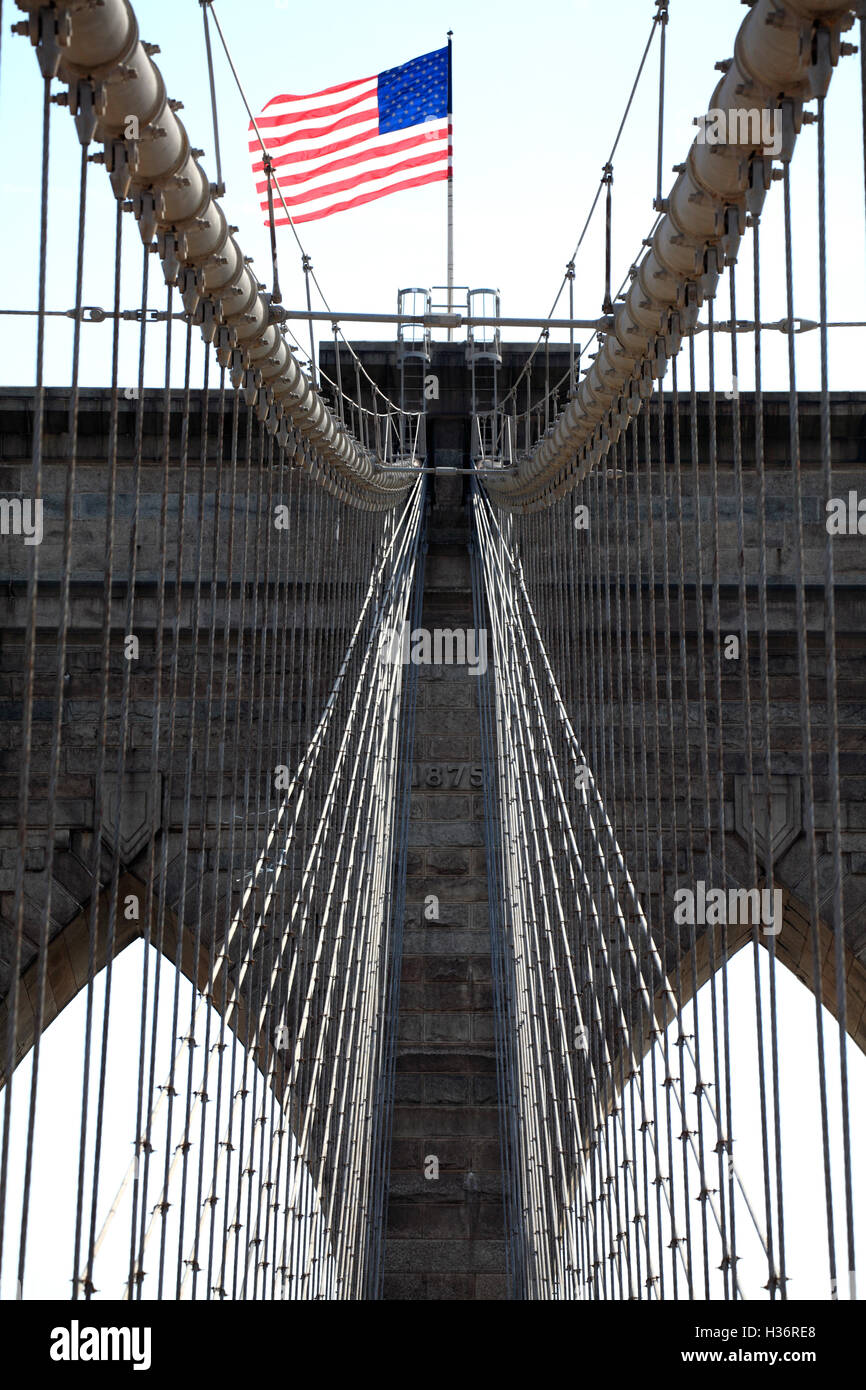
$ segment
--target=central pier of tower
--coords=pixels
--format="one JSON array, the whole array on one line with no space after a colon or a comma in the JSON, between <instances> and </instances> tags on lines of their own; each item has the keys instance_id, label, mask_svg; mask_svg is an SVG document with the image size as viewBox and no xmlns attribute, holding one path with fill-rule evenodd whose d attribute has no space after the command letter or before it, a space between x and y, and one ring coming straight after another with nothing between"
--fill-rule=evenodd
<instances>
[{"instance_id":1,"label":"central pier of tower","mask_svg":"<svg viewBox=\"0 0 866 1390\"><path fill-rule=\"evenodd\" d=\"M391 1301L508 1299L499 1104L496 1062L479 698L482 678L477 665L433 663L418 666L391 1160L385 1252L384 1297ZM428 632L476 630L483 621L473 610L470 560L469 477L460 470L470 468L479 441L472 410L490 408L493 364L477 362L474 377L466 343L428 343L424 360L402 361L398 343L355 343L363 368L388 398L417 410L424 392L428 477L427 546L420 625ZM516 384L522 411L569 371L569 348L552 349L524 373L532 345L497 343L496 393L499 400ZM336 379L335 347L323 344L320 355L324 378ZM345 346L339 363L344 388L355 367Z\"/></svg>"}]
</instances>

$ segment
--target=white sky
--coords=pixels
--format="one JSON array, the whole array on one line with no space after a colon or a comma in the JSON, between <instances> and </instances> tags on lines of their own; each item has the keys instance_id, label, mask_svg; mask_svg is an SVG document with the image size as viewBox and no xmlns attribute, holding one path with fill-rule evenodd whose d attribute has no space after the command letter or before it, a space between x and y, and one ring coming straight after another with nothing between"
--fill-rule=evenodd
<instances>
[{"instance_id":1,"label":"white sky","mask_svg":"<svg viewBox=\"0 0 866 1390\"><path fill-rule=\"evenodd\" d=\"M529 22L525 5L512 0L463 0L451 7L408 6L401 0L302 6L291 0L216 0L216 8L254 111L280 92L303 93L377 72L442 45L448 26L454 28L455 272L456 283L499 287L504 315L547 315L607 158L655 12L653 0L537 0ZM393 312L400 286L442 284L445 277L445 184L399 194L298 229L332 308ZM35 56L24 39L4 38L0 125L3 154L0 196L9 211L0 228L6 271L2 299L4 306L35 307L38 236L40 87ZM858 59L848 58L835 75L828 102L831 318L866 319L866 267ZM665 192L695 135L692 118L707 109L716 82L715 61L729 56L744 10L737 0L672 0L668 39ZM615 162L613 276L619 285L653 222L656 160L658 58L657 39ZM197 0L139 0L142 37L162 45L157 59L194 144L205 149L205 169L215 178L201 13ZM270 283L270 255L248 161L246 115L217 39L215 43L227 212L261 278ZM53 127L52 206L48 303L65 310L73 301L79 146L68 113L59 110ZM805 131L794 164L796 313L817 318L814 129ZM85 301L110 308L114 204L103 169L96 167L90 183ZM598 215L578 261L574 307L581 318L599 314L603 290L603 216ZM781 187L774 184L765 217L765 319L785 316L780 235ZM832 335L831 383L841 390L861 387L866 336L846 329ZM32 379L33 325L18 318L4 337L0 382L19 385ZM108 380L111 325L86 328L82 383L100 385ZM283 302L300 308L305 298L300 259L290 230L279 231ZM47 380L60 385L68 380L72 324L60 320L48 335ZM138 305L140 270L137 230L129 217L125 307ZM802 385L816 386L817 334L798 339ZM740 276L740 317L749 316L749 242ZM770 334L779 370L769 384L784 387L784 337ZM152 263L152 304L163 305L161 275ZM161 371L155 343L147 381L159 384ZM393 329L363 328L349 335L393 337ZM137 325L123 327L132 364ZM748 360L752 340L743 338L740 349ZM728 316L723 294L716 315Z\"/></svg>"}]
</instances>

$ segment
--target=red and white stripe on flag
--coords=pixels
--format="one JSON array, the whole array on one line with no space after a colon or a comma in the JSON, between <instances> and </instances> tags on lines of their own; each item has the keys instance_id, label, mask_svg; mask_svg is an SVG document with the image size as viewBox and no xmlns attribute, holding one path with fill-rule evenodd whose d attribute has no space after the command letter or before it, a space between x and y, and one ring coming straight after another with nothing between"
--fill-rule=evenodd
<instances>
[{"instance_id":1,"label":"red and white stripe on flag","mask_svg":"<svg viewBox=\"0 0 866 1390\"><path fill-rule=\"evenodd\" d=\"M449 171L450 119L441 114L383 131L380 122L379 84L383 74L340 85L309 95L280 95L270 100L256 121L273 168L274 225L289 225L287 209L293 223L316 220L403 190L446 179ZM267 181L261 144L251 123L249 145L256 188L268 223ZM424 99L414 110L424 117Z\"/></svg>"}]
</instances>

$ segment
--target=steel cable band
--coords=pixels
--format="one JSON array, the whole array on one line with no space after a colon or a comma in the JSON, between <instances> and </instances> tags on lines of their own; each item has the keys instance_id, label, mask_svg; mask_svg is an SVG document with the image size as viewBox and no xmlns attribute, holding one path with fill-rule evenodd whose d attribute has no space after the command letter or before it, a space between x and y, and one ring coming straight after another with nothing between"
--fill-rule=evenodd
<instances>
[{"instance_id":1,"label":"steel cable band","mask_svg":"<svg viewBox=\"0 0 866 1390\"><path fill-rule=\"evenodd\" d=\"M412 474L374 474L374 458L352 438L332 414L299 365L271 311L270 298L254 277L211 185L167 94L161 73L149 55L155 48L140 41L137 19L129 0L103 0L95 7L46 11L40 0L16 0L27 15L31 40L51 47L59 59L58 75L68 86L67 102L84 144L95 138L104 144L104 154L96 157L106 165L117 201L134 211L145 246L156 237L167 283L179 287L186 311L200 327L205 341L214 343L220 363L231 370L236 389L244 386L251 405L259 397L270 430L283 432L282 447L287 447L289 429L297 432L296 446L309 450L316 464L343 484L344 500L393 506L412 483Z\"/></svg>"},{"instance_id":2,"label":"steel cable band","mask_svg":"<svg viewBox=\"0 0 866 1390\"><path fill-rule=\"evenodd\" d=\"M721 273L735 262L748 214L759 214L772 178L772 162L750 124L745 132L737 127L738 143L695 141L664 206L664 210L622 301L614 306L614 323L575 396L532 453L520 460L515 474L487 484L500 505L518 509L551 505L557 496L574 487L610 450L680 350L684 338L694 332L702 305L714 297ZM787 169L803 119L803 103L825 95L843 49L841 34L855 23L853 6L835 0L786 0L781 12L774 0L757 0L740 26L731 60L713 95L709 110L738 111L746 98L751 108L768 110L782 126L781 158Z\"/></svg>"}]
</instances>

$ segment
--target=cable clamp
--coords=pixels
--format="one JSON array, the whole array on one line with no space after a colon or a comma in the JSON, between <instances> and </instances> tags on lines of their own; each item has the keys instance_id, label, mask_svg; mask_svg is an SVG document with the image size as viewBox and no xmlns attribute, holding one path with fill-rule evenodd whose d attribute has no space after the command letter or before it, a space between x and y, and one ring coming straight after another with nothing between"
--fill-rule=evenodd
<instances>
[{"instance_id":1,"label":"cable clamp","mask_svg":"<svg viewBox=\"0 0 866 1390\"><path fill-rule=\"evenodd\" d=\"M12 26L11 33L29 37L31 43L36 49L40 70L44 78L54 78L57 74L63 48L68 47L72 36L71 13L66 9L56 9L51 5L43 5L26 19Z\"/></svg>"},{"instance_id":2,"label":"cable clamp","mask_svg":"<svg viewBox=\"0 0 866 1390\"><path fill-rule=\"evenodd\" d=\"M724 229L721 239L721 247L723 254L725 266L731 266L736 264L740 243L745 230L744 211L737 204L727 205L724 211Z\"/></svg>"},{"instance_id":3,"label":"cable clamp","mask_svg":"<svg viewBox=\"0 0 866 1390\"><path fill-rule=\"evenodd\" d=\"M104 153L104 163L110 175L111 186L116 198L120 200L127 197L133 176L137 173L139 165L139 148L137 140L119 138L105 142Z\"/></svg>"},{"instance_id":4,"label":"cable clamp","mask_svg":"<svg viewBox=\"0 0 866 1390\"><path fill-rule=\"evenodd\" d=\"M259 390L262 384L262 375L260 369L250 366L244 374L241 388L243 392L245 402L250 409L255 406Z\"/></svg>"},{"instance_id":5,"label":"cable clamp","mask_svg":"<svg viewBox=\"0 0 866 1390\"><path fill-rule=\"evenodd\" d=\"M232 350L229 362L229 374L234 389L238 389L243 379L243 375L249 364L249 357L247 352L239 347Z\"/></svg>"},{"instance_id":6,"label":"cable clamp","mask_svg":"<svg viewBox=\"0 0 866 1390\"><path fill-rule=\"evenodd\" d=\"M199 267L185 267L179 272L178 284L186 312L192 317L205 290L203 270Z\"/></svg>"},{"instance_id":7,"label":"cable clamp","mask_svg":"<svg viewBox=\"0 0 866 1390\"><path fill-rule=\"evenodd\" d=\"M268 414L273 403L274 397L272 388L269 385L265 390L260 393L257 399L256 408L256 416L259 423L263 423L267 420Z\"/></svg>"},{"instance_id":8,"label":"cable clamp","mask_svg":"<svg viewBox=\"0 0 866 1390\"><path fill-rule=\"evenodd\" d=\"M753 218L759 218L761 214L772 179L772 159L764 155L756 155L750 160L748 175L748 189L746 193L746 206L748 211Z\"/></svg>"},{"instance_id":9,"label":"cable clamp","mask_svg":"<svg viewBox=\"0 0 866 1390\"><path fill-rule=\"evenodd\" d=\"M670 315L668 327L665 337L665 346L668 358L672 359L677 356L681 348L684 335L680 313L673 310Z\"/></svg>"},{"instance_id":10,"label":"cable clamp","mask_svg":"<svg viewBox=\"0 0 866 1390\"><path fill-rule=\"evenodd\" d=\"M173 229L159 230L158 237L159 254L162 260L164 276L166 285L170 287L178 284L181 268L181 263L186 257L186 237L184 232L178 232Z\"/></svg>"},{"instance_id":11,"label":"cable clamp","mask_svg":"<svg viewBox=\"0 0 866 1390\"><path fill-rule=\"evenodd\" d=\"M93 140L98 122L105 114L107 107L107 94L105 84L91 79L78 78L70 86L68 96L70 110L73 114L80 143L84 148Z\"/></svg>"},{"instance_id":12,"label":"cable clamp","mask_svg":"<svg viewBox=\"0 0 866 1390\"><path fill-rule=\"evenodd\" d=\"M700 283L702 294L705 299L715 298L722 269L720 262L719 247L711 246L706 249L704 260L704 268Z\"/></svg>"},{"instance_id":13,"label":"cable clamp","mask_svg":"<svg viewBox=\"0 0 866 1390\"><path fill-rule=\"evenodd\" d=\"M145 246L150 246L156 237L158 223L164 212L164 200L162 192L154 189L135 189L132 194L131 209L137 222L142 242Z\"/></svg>"},{"instance_id":14,"label":"cable clamp","mask_svg":"<svg viewBox=\"0 0 866 1390\"><path fill-rule=\"evenodd\" d=\"M203 340L207 343L213 343L216 332L220 315L218 305L211 300L202 298L198 304L194 313L191 317L193 323L200 327Z\"/></svg>"},{"instance_id":15,"label":"cable clamp","mask_svg":"<svg viewBox=\"0 0 866 1390\"><path fill-rule=\"evenodd\" d=\"M681 314L682 324L684 335L693 332L697 326L703 299L699 285L692 281L688 281L683 288L681 300Z\"/></svg>"},{"instance_id":16,"label":"cable clamp","mask_svg":"<svg viewBox=\"0 0 866 1390\"><path fill-rule=\"evenodd\" d=\"M822 98L826 96L832 75L832 69L838 62L840 54L840 34L824 25L817 24L810 33L809 26L804 26L801 32L800 45L801 54L809 53L809 65L806 74L812 98Z\"/></svg>"},{"instance_id":17,"label":"cable clamp","mask_svg":"<svg viewBox=\"0 0 866 1390\"><path fill-rule=\"evenodd\" d=\"M654 352L651 364L652 379L662 381L666 375L668 364L668 355L665 337L660 335L655 339Z\"/></svg>"},{"instance_id":18,"label":"cable clamp","mask_svg":"<svg viewBox=\"0 0 866 1390\"><path fill-rule=\"evenodd\" d=\"M790 163L793 156L796 139L802 128L804 119L803 102L789 98L785 98L781 101L778 109L781 115L782 127L782 134L781 147L778 157L785 164Z\"/></svg>"}]
</instances>

